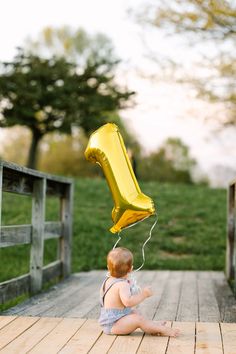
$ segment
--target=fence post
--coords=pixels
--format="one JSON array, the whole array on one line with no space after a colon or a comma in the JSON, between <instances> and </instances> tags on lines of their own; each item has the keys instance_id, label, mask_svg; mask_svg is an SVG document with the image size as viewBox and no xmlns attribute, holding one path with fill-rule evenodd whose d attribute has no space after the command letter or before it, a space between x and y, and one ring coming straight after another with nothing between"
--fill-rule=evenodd
<instances>
[{"instance_id":1,"label":"fence post","mask_svg":"<svg viewBox=\"0 0 236 354\"><path fill-rule=\"evenodd\" d=\"M226 275L227 279L231 280L235 278L236 274L236 239L235 241L236 235L236 201L236 195L235 191L236 185L235 183L233 183L229 186L228 191L228 209L227 232L227 236L226 257ZM236 283L235 285L235 292L236 290Z\"/></svg>"},{"instance_id":2,"label":"fence post","mask_svg":"<svg viewBox=\"0 0 236 354\"><path fill-rule=\"evenodd\" d=\"M1 243L1 224L2 208L2 191L3 175L3 167L0 163L0 245Z\"/></svg>"},{"instance_id":3,"label":"fence post","mask_svg":"<svg viewBox=\"0 0 236 354\"><path fill-rule=\"evenodd\" d=\"M60 259L62 263L62 278L67 277L71 272L71 259L72 237L72 224L73 202L73 185L66 185L65 194L61 198L60 202L60 206L62 226L62 231L63 233L60 239Z\"/></svg>"},{"instance_id":4,"label":"fence post","mask_svg":"<svg viewBox=\"0 0 236 354\"><path fill-rule=\"evenodd\" d=\"M43 261L44 245L44 234L45 212L45 208L46 186L46 178L38 178L34 180L32 200L32 241L31 245L30 266L30 291L32 295L38 292L42 289Z\"/></svg>"}]
</instances>

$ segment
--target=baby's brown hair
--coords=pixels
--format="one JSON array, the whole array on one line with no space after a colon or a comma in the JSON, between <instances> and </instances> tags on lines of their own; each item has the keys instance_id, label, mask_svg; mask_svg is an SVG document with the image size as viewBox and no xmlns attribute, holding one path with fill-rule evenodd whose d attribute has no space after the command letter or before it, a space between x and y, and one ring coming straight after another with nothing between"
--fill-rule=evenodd
<instances>
[{"instance_id":1,"label":"baby's brown hair","mask_svg":"<svg viewBox=\"0 0 236 354\"><path fill-rule=\"evenodd\" d=\"M133 255L129 249L121 247L117 247L109 252L107 256L107 265L111 276L118 278L120 278L126 275L131 269L133 262Z\"/></svg>"}]
</instances>

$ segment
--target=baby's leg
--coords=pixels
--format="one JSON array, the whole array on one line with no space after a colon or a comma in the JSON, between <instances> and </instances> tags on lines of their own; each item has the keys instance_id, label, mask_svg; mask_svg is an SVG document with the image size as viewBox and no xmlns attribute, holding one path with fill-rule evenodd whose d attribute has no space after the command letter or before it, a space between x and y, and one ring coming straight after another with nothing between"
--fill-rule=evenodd
<instances>
[{"instance_id":1,"label":"baby's leg","mask_svg":"<svg viewBox=\"0 0 236 354\"><path fill-rule=\"evenodd\" d=\"M111 333L114 334L121 335L133 333L131 332L135 331L138 327L139 329L139 320L138 320L140 316L136 313L132 313L123 317L113 324L115 325L112 326Z\"/></svg>"},{"instance_id":2,"label":"baby's leg","mask_svg":"<svg viewBox=\"0 0 236 354\"><path fill-rule=\"evenodd\" d=\"M131 333L138 328L142 329L145 333L154 334L159 334L165 336L170 336L175 337L179 334L179 330L170 328L159 324L159 323L146 319L142 316L138 314L134 313L134 314L127 315L118 320L113 326L111 332L118 335L125 334L129 334Z\"/></svg>"},{"instance_id":3,"label":"baby's leg","mask_svg":"<svg viewBox=\"0 0 236 354\"><path fill-rule=\"evenodd\" d=\"M167 322L165 321L158 321L156 322L158 325L165 326ZM142 314L139 310L135 309L132 309L132 313L135 313L139 315L143 315Z\"/></svg>"}]
</instances>

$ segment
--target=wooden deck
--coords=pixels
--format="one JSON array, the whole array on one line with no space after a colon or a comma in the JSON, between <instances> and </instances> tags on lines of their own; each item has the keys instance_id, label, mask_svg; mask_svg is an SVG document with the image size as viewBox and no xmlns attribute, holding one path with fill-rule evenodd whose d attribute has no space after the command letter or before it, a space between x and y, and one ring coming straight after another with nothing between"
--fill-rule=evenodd
<instances>
[{"instance_id":1,"label":"wooden deck","mask_svg":"<svg viewBox=\"0 0 236 354\"><path fill-rule=\"evenodd\" d=\"M155 294L139 306L140 311L146 316L155 320L168 320L168 325L180 328L181 337L173 339L144 335L140 330L128 336L105 336L97 322L99 311L98 295L100 285L105 275L105 271L92 271L90 272L74 274L64 281L44 293L38 295L2 313L0 317L0 353L18 354L29 353L49 354L54 353L114 353L179 354L236 354L236 301L228 285L222 272L215 272L201 271L197 272L187 271L141 271L137 273L137 278L140 285L151 284Z\"/></svg>"},{"instance_id":2,"label":"wooden deck","mask_svg":"<svg viewBox=\"0 0 236 354\"><path fill-rule=\"evenodd\" d=\"M153 318L157 320L205 322L236 322L236 300L225 279L223 272L193 271L139 271L137 274L138 284L143 285L147 284L152 285L154 296L145 300L140 306L140 310L149 318ZM92 271L88 272L74 274L64 281L54 286L48 291L35 296L21 304L14 307L2 313L2 315L33 316L46 317L81 318L97 319L99 314L99 290L101 283L105 276L105 271Z\"/></svg>"},{"instance_id":3,"label":"wooden deck","mask_svg":"<svg viewBox=\"0 0 236 354\"><path fill-rule=\"evenodd\" d=\"M103 334L96 320L91 319L67 318L51 318L3 316L0 319L0 352L6 354L21 354L25 353L52 354L56 353L65 354L73 353L80 354L88 353L99 354L107 353L120 354L130 354L134 353L143 354L229 354L236 354L236 324L230 323L224 323L220 324L216 323L198 322L176 322L168 323L168 325L180 328L181 334L179 338L156 337L157 336L143 335L142 331L137 331L128 336L111 336Z\"/></svg>"}]
</instances>

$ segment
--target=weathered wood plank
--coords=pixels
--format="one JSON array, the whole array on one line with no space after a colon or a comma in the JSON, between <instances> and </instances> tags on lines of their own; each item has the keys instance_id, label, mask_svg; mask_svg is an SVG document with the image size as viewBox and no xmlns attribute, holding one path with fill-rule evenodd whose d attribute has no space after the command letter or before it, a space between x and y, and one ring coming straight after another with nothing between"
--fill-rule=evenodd
<instances>
[{"instance_id":1,"label":"weathered wood plank","mask_svg":"<svg viewBox=\"0 0 236 354\"><path fill-rule=\"evenodd\" d=\"M219 322L221 319L219 308L214 292L214 288L212 279L211 274L211 272L203 271L202 272L198 272L197 279L198 287L199 309L199 321L204 322Z\"/></svg>"},{"instance_id":2,"label":"weathered wood plank","mask_svg":"<svg viewBox=\"0 0 236 354\"><path fill-rule=\"evenodd\" d=\"M0 245L1 243L1 234L2 236L1 230L1 226L2 210L2 192L3 176L3 167L0 163Z\"/></svg>"},{"instance_id":3,"label":"weathered wood plank","mask_svg":"<svg viewBox=\"0 0 236 354\"><path fill-rule=\"evenodd\" d=\"M47 195L52 197L53 196L61 197L62 196L66 193L65 192L66 185L59 183L58 183L54 181L47 180L47 187L46 191Z\"/></svg>"},{"instance_id":4,"label":"weathered wood plank","mask_svg":"<svg viewBox=\"0 0 236 354\"><path fill-rule=\"evenodd\" d=\"M236 195L235 191L236 187L236 184L231 184L228 189L227 199L228 199L227 203L228 207L227 216L227 229L226 250L226 275L227 279L233 279L236 274L234 266L234 261L235 261L234 257L236 257L235 252L235 247L234 242L235 244L236 226Z\"/></svg>"},{"instance_id":5,"label":"weathered wood plank","mask_svg":"<svg viewBox=\"0 0 236 354\"><path fill-rule=\"evenodd\" d=\"M178 328L180 331L180 336L176 338L170 338L167 351L166 350L166 354L177 354L175 353L181 354L194 353L195 347L195 322L174 322L172 327L174 328Z\"/></svg>"},{"instance_id":6,"label":"weathered wood plank","mask_svg":"<svg viewBox=\"0 0 236 354\"><path fill-rule=\"evenodd\" d=\"M137 354L166 354L166 349L168 345L169 339L170 338L166 337L162 336L163 337L149 335L145 334L145 336L144 336L140 346L138 349ZM171 327L172 323L170 322L169 321L166 325L166 326ZM183 353L186 354L188 353Z\"/></svg>"},{"instance_id":7,"label":"weathered wood plank","mask_svg":"<svg viewBox=\"0 0 236 354\"><path fill-rule=\"evenodd\" d=\"M46 240L54 238L58 238L62 236L62 222L60 221L56 222L45 222L44 231L44 240Z\"/></svg>"},{"instance_id":8,"label":"weathered wood plank","mask_svg":"<svg viewBox=\"0 0 236 354\"><path fill-rule=\"evenodd\" d=\"M1 239L0 248L6 247L10 247L15 245L24 244L31 244L32 226L31 224L26 224L28 225L12 225L2 226L1 229ZM61 237L62 233L62 222L46 222L44 226L44 240Z\"/></svg>"},{"instance_id":9,"label":"weathered wood plank","mask_svg":"<svg viewBox=\"0 0 236 354\"><path fill-rule=\"evenodd\" d=\"M30 175L23 173L20 171L13 170L10 168L3 166L3 179L2 188L4 192L16 193L18 194L27 195L31 195L33 190L33 179Z\"/></svg>"},{"instance_id":10,"label":"weathered wood plank","mask_svg":"<svg viewBox=\"0 0 236 354\"><path fill-rule=\"evenodd\" d=\"M193 271L185 271L184 274L182 287L178 309L176 320L179 321L198 321L198 297L196 296L197 292L197 276L196 278L197 273Z\"/></svg>"},{"instance_id":11,"label":"weathered wood plank","mask_svg":"<svg viewBox=\"0 0 236 354\"><path fill-rule=\"evenodd\" d=\"M207 323L197 322L196 325L196 349L195 354L223 354L223 351L221 337L220 328L218 323Z\"/></svg>"},{"instance_id":12,"label":"weathered wood plank","mask_svg":"<svg viewBox=\"0 0 236 354\"><path fill-rule=\"evenodd\" d=\"M7 226L2 226L1 229L1 239L0 248L6 247L10 247L15 245L24 244L30 244L31 242L31 232L32 226L30 225L11 225Z\"/></svg>"},{"instance_id":13,"label":"weathered wood plank","mask_svg":"<svg viewBox=\"0 0 236 354\"><path fill-rule=\"evenodd\" d=\"M224 354L235 354L236 352L236 323L222 323L220 324L221 328L222 337L224 352Z\"/></svg>"},{"instance_id":14,"label":"weathered wood plank","mask_svg":"<svg viewBox=\"0 0 236 354\"><path fill-rule=\"evenodd\" d=\"M88 353L88 352L92 347L94 343L99 337L101 335L102 331L96 320L87 320L81 327L67 343L59 352L61 354L73 354L71 353L78 354L76 353L84 354Z\"/></svg>"},{"instance_id":15,"label":"weathered wood plank","mask_svg":"<svg viewBox=\"0 0 236 354\"><path fill-rule=\"evenodd\" d=\"M61 198L61 202L60 206L61 208L60 213L61 211L61 218L63 226L63 236L60 240L60 258L62 262L63 266L63 277L64 277L68 276L71 272L71 261L72 239L72 216L73 210L72 212L73 206L73 185L68 185L66 188L64 196Z\"/></svg>"},{"instance_id":16,"label":"weathered wood plank","mask_svg":"<svg viewBox=\"0 0 236 354\"><path fill-rule=\"evenodd\" d=\"M26 292L30 289L31 295L41 291L43 282L57 276L68 276L70 272L70 265L71 261L70 256L71 250L72 228L71 230L72 220L72 197L73 183L72 179L52 175L33 170L11 163L0 161L0 248L13 246L21 244L31 244L30 269L30 286L27 285ZM29 195L33 197L32 204L32 225L8 225L1 228L2 191ZM62 217L60 222L45 222L45 204L46 192L49 195L55 195L63 199ZM63 250L61 260L54 262L43 269L43 253L44 239L49 239L56 238L60 241ZM13 284L19 285L22 279L18 280L13 279L8 282L0 285L0 303L2 303L16 296L21 294L22 287L20 286L10 294L9 289ZM29 274L23 276L24 281Z\"/></svg>"},{"instance_id":17,"label":"weathered wood plank","mask_svg":"<svg viewBox=\"0 0 236 354\"><path fill-rule=\"evenodd\" d=\"M66 303L66 293L68 296L67 301L69 297L70 299L70 294L77 291L78 295L80 293L80 289L84 283L89 281L88 272L84 273L80 273L72 275L68 278L57 284L53 286L45 292L38 294L15 306L3 312L3 315L8 315L33 316L41 316L44 311L46 311L55 305L56 298L60 297L65 296L64 300Z\"/></svg>"},{"instance_id":18,"label":"weathered wood plank","mask_svg":"<svg viewBox=\"0 0 236 354\"><path fill-rule=\"evenodd\" d=\"M1 283L0 284L0 303L4 303L7 301L29 292L29 285L30 275L26 274Z\"/></svg>"},{"instance_id":19,"label":"weathered wood plank","mask_svg":"<svg viewBox=\"0 0 236 354\"><path fill-rule=\"evenodd\" d=\"M42 315L51 317L54 316L58 316L69 317L68 313L72 310L79 305L81 306L81 311L89 311L85 307L83 310L83 301L85 301L90 293L90 287L100 279L98 278L102 278L102 274L98 274L95 272L88 277L83 280L83 284L79 290L75 283L75 286L69 291L65 292L62 296L60 295L52 300L54 305L47 310L42 312ZM97 297L96 302L99 303L99 295L97 292Z\"/></svg>"},{"instance_id":20,"label":"weathered wood plank","mask_svg":"<svg viewBox=\"0 0 236 354\"><path fill-rule=\"evenodd\" d=\"M136 274L140 276L137 279L137 285L141 287L142 288L146 286L151 286L154 293L156 292L156 276L155 272L149 271L142 271L144 272L139 272ZM153 314L155 311L157 305L155 295L152 295L154 296L148 298L143 302L137 306L137 309L141 312L143 316L145 316L149 318L152 318ZM155 307L155 309L152 308Z\"/></svg>"},{"instance_id":21,"label":"weathered wood plank","mask_svg":"<svg viewBox=\"0 0 236 354\"><path fill-rule=\"evenodd\" d=\"M94 307L94 306L98 306L100 311L99 296L100 286L102 282L105 277L105 272L100 272L95 275L96 277L92 283L90 283L90 286L86 286L81 290L79 295L79 299L77 298L76 304L71 304L74 306L72 306L65 312L63 314L64 317L79 317L94 318L98 318L96 317L89 317L91 316L91 312Z\"/></svg>"},{"instance_id":22,"label":"weathered wood plank","mask_svg":"<svg viewBox=\"0 0 236 354\"><path fill-rule=\"evenodd\" d=\"M168 280L166 284L163 292L161 298L156 314L154 318L160 320L169 320L171 321L176 319L178 311L179 301L181 293L183 278L183 274L185 274L181 271L171 271Z\"/></svg>"},{"instance_id":23,"label":"weathered wood plank","mask_svg":"<svg viewBox=\"0 0 236 354\"><path fill-rule=\"evenodd\" d=\"M63 318L54 329L50 332L37 344L30 351L30 353L34 354L38 354L47 353L50 349L50 354L55 354L59 352L61 348L65 347L64 346L74 335L83 324L85 320L83 319L75 319Z\"/></svg>"},{"instance_id":24,"label":"weathered wood plank","mask_svg":"<svg viewBox=\"0 0 236 354\"><path fill-rule=\"evenodd\" d=\"M30 327L36 322L40 319L36 317L18 317L0 330L0 350L3 348L17 337L20 335Z\"/></svg>"},{"instance_id":25,"label":"weathered wood plank","mask_svg":"<svg viewBox=\"0 0 236 354\"><path fill-rule=\"evenodd\" d=\"M212 280L213 282L214 292L218 305L220 311L221 321L222 322L236 322L236 299L233 294L233 293L228 284L224 274L223 272L212 271L211 274Z\"/></svg>"},{"instance_id":26,"label":"weathered wood plank","mask_svg":"<svg viewBox=\"0 0 236 354\"><path fill-rule=\"evenodd\" d=\"M54 286L45 292L37 295L26 301L2 313L4 315L8 314L13 315L17 314L21 315L67 317L67 316L93 318L98 318L100 312L99 297L99 291L102 281L105 277L106 271L92 271L88 272L74 274L60 283ZM193 309L193 314L191 315L190 308L191 300L194 303L198 301L198 292L192 294L193 300L187 299L186 312L184 308L184 299L186 295L183 284L181 294L180 290L181 284L188 280L188 273L186 273L187 278L185 280L185 272L176 272L171 276L172 272L164 271L140 271L137 275L138 285L142 286L151 282L154 292L153 296L147 299L139 306L139 310L147 317L157 320L166 320L168 314L172 309L176 317L182 321L187 312L192 317L197 311ZM200 321L207 313L208 320L219 322L219 320L226 322L236 322L236 300L225 279L223 272L205 272L200 276L198 272L198 287L202 287L200 291L199 311L201 314ZM168 312L165 312L165 305L167 305ZM209 305L209 311L206 309Z\"/></svg>"},{"instance_id":27,"label":"weathered wood plank","mask_svg":"<svg viewBox=\"0 0 236 354\"><path fill-rule=\"evenodd\" d=\"M31 279L30 290L31 294L34 294L40 291L42 287L43 271L42 273L43 263L44 241L43 233L44 231L45 209L46 185L46 179L38 179L34 181L32 204L32 240L30 260L30 281Z\"/></svg>"},{"instance_id":28,"label":"weathered wood plank","mask_svg":"<svg viewBox=\"0 0 236 354\"><path fill-rule=\"evenodd\" d=\"M151 285L153 292L153 296L149 298L145 299L145 301L139 305L139 309L142 314L147 318L152 319L154 318L158 308L159 303L167 281L169 276L169 271L163 271L155 272L151 271L149 272L152 277L146 280L148 280L147 284L144 283L146 282L142 282L142 287L145 285ZM146 279L146 273L142 278Z\"/></svg>"},{"instance_id":29,"label":"weathered wood plank","mask_svg":"<svg viewBox=\"0 0 236 354\"><path fill-rule=\"evenodd\" d=\"M141 330L137 330L131 334L127 336L117 336L111 347L108 352L110 354L118 354L116 353L123 354L128 354L126 353L132 354L136 353L139 347L142 340L144 334Z\"/></svg>"},{"instance_id":30,"label":"weathered wood plank","mask_svg":"<svg viewBox=\"0 0 236 354\"><path fill-rule=\"evenodd\" d=\"M25 168L16 164L17 168L13 168L5 165L3 167L3 191L7 192L20 194L25 195L32 195L33 191L33 185L35 180L40 179L47 179L47 194L51 196L57 196L59 197L64 195L65 193L66 186L72 184L72 179L66 178L59 176L55 176L38 171Z\"/></svg>"},{"instance_id":31,"label":"weathered wood plank","mask_svg":"<svg viewBox=\"0 0 236 354\"><path fill-rule=\"evenodd\" d=\"M92 347L89 352L89 354L96 354L107 353L111 347L116 338L116 336L111 335L107 335L103 333L102 333L100 337L97 339Z\"/></svg>"},{"instance_id":32,"label":"weathered wood plank","mask_svg":"<svg viewBox=\"0 0 236 354\"><path fill-rule=\"evenodd\" d=\"M172 338L147 335L138 330L131 335L121 336L111 336L103 334L101 329L96 320L89 320L78 318L74 319L62 318L17 317L11 316L7 317L3 316L0 319L0 350L2 354L29 353L47 353L54 354L58 353L62 354L77 353L83 354L88 353L94 354L107 353L124 354L128 353L147 354L221 354L236 354L236 323L220 323L195 322L168 322L167 326L180 329L180 336L176 338Z\"/></svg>"},{"instance_id":33,"label":"weathered wood plank","mask_svg":"<svg viewBox=\"0 0 236 354\"><path fill-rule=\"evenodd\" d=\"M53 279L53 278L61 276L62 272L62 262L59 260L58 260L51 263L46 266L43 267L42 272L43 272L43 276L42 280L43 284L48 282L48 281Z\"/></svg>"},{"instance_id":34,"label":"weathered wood plank","mask_svg":"<svg viewBox=\"0 0 236 354\"><path fill-rule=\"evenodd\" d=\"M21 295L29 292L30 290L30 274L27 274L0 283L0 303L4 303ZM61 273L61 263L60 261L56 261L48 265L43 268L43 283L47 283L50 280L60 275Z\"/></svg>"},{"instance_id":35,"label":"weathered wood plank","mask_svg":"<svg viewBox=\"0 0 236 354\"><path fill-rule=\"evenodd\" d=\"M43 172L33 169L28 168L11 162L4 161L0 161L0 166L1 166L5 169L3 170L11 171L11 174L17 173L21 173L23 175L28 175L33 177L42 178L46 178L50 181L55 181L61 183L66 183L64 184L72 183L73 180L71 178L60 176L58 176Z\"/></svg>"},{"instance_id":36,"label":"weathered wood plank","mask_svg":"<svg viewBox=\"0 0 236 354\"><path fill-rule=\"evenodd\" d=\"M1 231L1 241L0 246L1 248L6 247L10 247L15 245L24 244L31 244L32 225L28 224L30 225L14 225L2 226ZM60 222L47 222L45 223L44 232L44 240L61 237L62 233L62 223Z\"/></svg>"},{"instance_id":37,"label":"weathered wood plank","mask_svg":"<svg viewBox=\"0 0 236 354\"><path fill-rule=\"evenodd\" d=\"M57 326L63 319L61 318L41 318L36 322L34 323L32 327L29 327L29 329L21 334L20 336L16 338L5 347L2 351L3 354L7 354L26 353L29 351L37 344Z\"/></svg>"},{"instance_id":38,"label":"weathered wood plank","mask_svg":"<svg viewBox=\"0 0 236 354\"><path fill-rule=\"evenodd\" d=\"M17 318L16 316L0 316L0 329L4 327L11 322Z\"/></svg>"}]
</instances>

